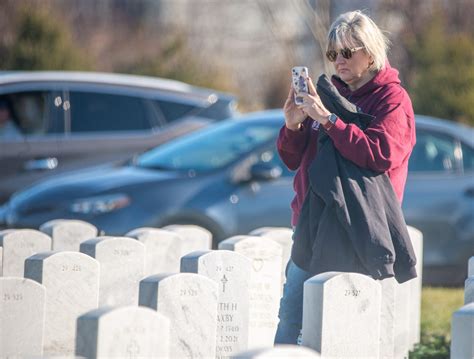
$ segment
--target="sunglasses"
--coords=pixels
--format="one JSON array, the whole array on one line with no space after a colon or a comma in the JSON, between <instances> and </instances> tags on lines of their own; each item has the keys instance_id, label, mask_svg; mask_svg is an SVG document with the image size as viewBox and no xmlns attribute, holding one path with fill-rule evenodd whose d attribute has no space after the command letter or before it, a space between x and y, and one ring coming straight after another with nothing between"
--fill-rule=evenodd
<instances>
[{"instance_id":1,"label":"sunglasses","mask_svg":"<svg viewBox=\"0 0 474 359\"><path fill-rule=\"evenodd\" d=\"M327 57L330 62L335 62L337 58L338 53L339 53L344 57L342 58L348 59L352 58L353 53L359 50L364 49L364 47L356 47L354 48L344 48L339 50L339 52L335 50L329 50L325 53Z\"/></svg>"}]
</instances>

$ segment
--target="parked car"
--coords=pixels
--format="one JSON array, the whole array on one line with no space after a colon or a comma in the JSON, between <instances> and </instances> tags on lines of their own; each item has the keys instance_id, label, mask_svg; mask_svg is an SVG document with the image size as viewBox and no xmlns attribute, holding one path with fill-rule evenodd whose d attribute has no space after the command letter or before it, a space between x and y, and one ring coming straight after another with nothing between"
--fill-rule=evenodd
<instances>
[{"instance_id":1,"label":"parked car","mask_svg":"<svg viewBox=\"0 0 474 359\"><path fill-rule=\"evenodd\" d=\"M169 224L180 223L197 224L210 230L217 241L238 234L244 234L261 226L290 226L290 202L294 194L292 186L293 175L279 159L275 146L276 138L284 120L281 111L266 111L231 119L175 140L142 154L125 164L92 169L74 174L64 175L45 181L15 195L9 203L6 217L9 227L37 227L46 221L57 218L77 218L93 223L107 234L122 235L134 228L145 226L161 227ZM412 156L403 207L407 223L421 230L425 234L424 251L424 263L426 267L455 269L451 276L443 279L448 281L464 279L468 258L474 255L474 129L437 119L419 116L416 121L418 141Z\"/></svg>"},{"instance_id":2,"label":"parked car","mask_svg":"<svg viewBox=\"0 0 474 359\"><path fill-rule=\"evenodd\" d=\"M6 201L12 193L38 180L57 173L110 161L127 159L134 154L156 146L170 139L194 130L215 121L235 115L235 97L209 89L195 87L181 82L151 77L85 72L7 72L0 75L0 204ZM2 131L2 117L6 116L6 110L10 116L9 128Z\"/></svg>"}]
</instances>

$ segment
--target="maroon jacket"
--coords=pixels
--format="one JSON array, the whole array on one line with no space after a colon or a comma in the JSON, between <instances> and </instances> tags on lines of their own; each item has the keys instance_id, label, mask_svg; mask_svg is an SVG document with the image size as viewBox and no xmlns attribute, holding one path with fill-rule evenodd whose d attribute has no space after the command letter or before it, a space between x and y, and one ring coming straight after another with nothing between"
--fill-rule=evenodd
<instances>
[{"instance_id":1,"label":"maroon jacket","mask_svg":"<svg viewBox=\"0 0 474 359\"><path fill-rule=\"evenodd\" d=\"M386 172L389 177L398 199L402 202L408 169L408 160L416 140L415 132L414 113L411 101L407 93L400 84L397 70L391 67L387 61L385 67L370 81L355 91L351 91L345 83L336 76L332 76L332 81L342 96L361 108L362 112L376 116L369 127L364 131L353 125L338 120L330 129L328 133L337 149L341 155L363 168L367 168L379 172ZM294 187L296 195L291 204L293 213L291 224L296 225L302 204L308 188L308 175L307 170L317 153L318 130L313 128L314 121L308 117L299 131L293 131L283 126L278 137L277 146L281 158L290 170L297 170L294 180Z\"/></svg>"}]
</instances>

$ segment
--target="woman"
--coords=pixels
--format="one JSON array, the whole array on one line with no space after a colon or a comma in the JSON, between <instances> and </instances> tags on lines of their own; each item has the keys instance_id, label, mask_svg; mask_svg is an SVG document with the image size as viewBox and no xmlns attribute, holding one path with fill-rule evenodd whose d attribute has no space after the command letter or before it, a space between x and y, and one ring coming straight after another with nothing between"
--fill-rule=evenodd
<instances>
[{"instance_id":1,"label":"woman","mask_svg":"<svg viewBox=\"0 0 474 359\"><path fill-rule=\"evenodd\" d=\"M348 124L327 110L316 93L314 85L308 78L310 94L300 94L304 100L301 106L294 105L294 90L291 89L284 107L285 123L280 132L277 145L280 156L289 169L297 171L294 181L295 197L291 204L292 210L292 225L296 226L308 186L308 169L318 151L317 147L319 131L325 131L341 155L358 166L380 173L387 173L397 198L402 202L408 167L408 160L415 143L415 129L413 108L409 96L400 84L397 71L391 67L387 60L388 41L374 22L367 16L358 10L340 15L331 26L328 34L327 59L333 63L336 75L332 77L332 82L342 96L359 107L362 112L375 116L369 127L363 130L352 124ZM280 321L274 343L296 344L302 325L303 283L313 275L297 266L291 259L287 268L287 279L279 312Z\"/></svg>"}]
</instances>

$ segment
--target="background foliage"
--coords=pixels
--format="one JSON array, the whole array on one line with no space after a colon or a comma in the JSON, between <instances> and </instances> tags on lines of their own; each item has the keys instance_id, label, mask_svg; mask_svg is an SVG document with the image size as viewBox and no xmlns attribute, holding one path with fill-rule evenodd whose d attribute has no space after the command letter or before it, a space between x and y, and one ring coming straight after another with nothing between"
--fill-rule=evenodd
<instances>
[{"instance_id":1,"label":"background foliage","mask_svg":"<svg viewBox=\"0 0 474 359\"><path fill-rule=\"evenodd\" d=\"M407 39L407 48L408 56L412 57L414 64L413 76L408 82L408 88L412 96L415 112L467 123L474 125L474 75L474 42L471 36L466 32L448 33L445 20L439 12L432 17L417 38Z\"/></svg>"},{"instance_id":2,"label":"background foliage","mask_svg":"<svg viewBox=\"0 0 474 359\"><path fill-rule=\"evenodd\" d=\"M235 93L239 97L242 111L258 109L281 107L288 91L288 69L297 62L308 64L317 71L317 63L327 72L330 67L321 56L324 49L324 39L328 24L339 14L334 12L343 1L332 2L327 0L293 1L293 6L304 19L301 24L308 28L309 37L291 38L288 31L282 29L279 22L278 1L256 0L251 5L260 13L261 25L268 27L274 42L268 42L268 46L282 46L284 57L259 59L265 63L257 79L238 83L234 80L249 74L239 73L221 58L219 51L207 52L192 47L187 29L162 29L147 18L147 1L103 0L102 4L112 4L105 13L84 13L85 5L103 6L88 0L2 0L0 4L0 70L88 70L133 73L177 79L192 84ZM474 28L471 24L474 13L474 3L470 0L443 1L391 0L367 1L374 8L367 11L381 27L391 29L389 36L393 44L389 57L392 64L399 69L403 84L411 95L416 113L435 116L474 125L474 46ZM242 59L232 38L221 45L236 60L248 63L245 73L256 66L252 56ZM297 45L312 43L319 49L310 58L299 56ZM202 42L209 36L220 37L225 34L204 32L191 34ZM199 12L199 4L190 2L188 11ZM258 86L261 92L250 91ZM235 41L239 41L239 34L235 34ZM249 42L262 40L249 38ZM218 4L224 9L225 4Z\"/></svg>"},{"instance_id":3,"label":"background foliage","mask_svg":"<svg viewBox=\"0 0 474 359\"><path fill-rule=\"evenodd\" d=\"M82 55L82 51L73 45L68 27L56 18L51 19L44 11L27 8L21 8L18 13L18 23L11 43L4 47L4 52L5 56L1 58L0 65L2 69L20 70L48 70L52 69L63 70L86 70L91 68L86 58Z\"/></svg>"}]
</instances>

